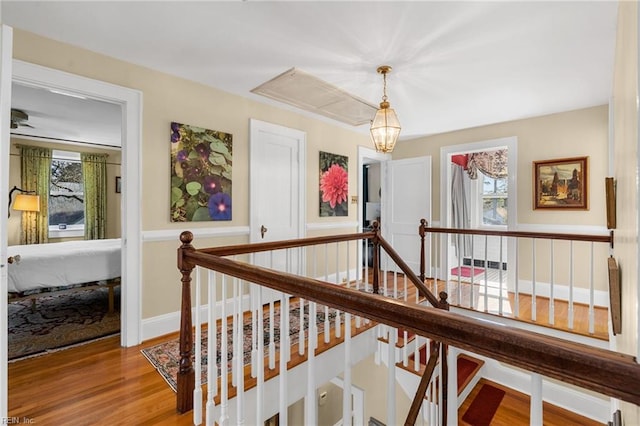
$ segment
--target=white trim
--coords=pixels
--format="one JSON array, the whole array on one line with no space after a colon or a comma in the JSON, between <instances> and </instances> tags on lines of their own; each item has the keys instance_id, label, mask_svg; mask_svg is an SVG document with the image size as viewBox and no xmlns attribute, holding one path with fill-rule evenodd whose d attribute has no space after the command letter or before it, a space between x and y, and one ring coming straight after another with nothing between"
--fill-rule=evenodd
<instances>
[{"instance_id":1,"label":"white trim","mask_svg":"<svg viewBox=\"0 0 640 426\"><path fill-rule=\"evenodd\" d=\"M0 77L0 97L2 101L0 105L0 225L0 288L4 289L0 293L0 327L2 331L0 339L0 418L7 419L8 411L8 369L7 365L8 353L8 298L6 289L8 284L7 270L5 262L7 258L7 231L9 180L10 126L11 90L13 31L11 27L2 24L0 31Z\"/></svg>"},{"instance_id":2,"label":"white trim","mask_svg":"<svg viewBox=\"0 0 640 426\"><path fill-rule=\"evenodd\" d=\"M573 302L577 303L589 305L590 301L590 292L589 288L573 287ZM601 290L594 290L594 306L607 308L609 305L609 292ZM566 285L554 284L553 287L554 300L569 301L569 286ZM542 282L536 282L535 289L536 296L549 298L550 294L551 284ZM532 281L520 279L518 283L518 293L531 295L533 292L533 286Z\"/></svg>"},{"instance_id":3,"label":"white trim","mask_svg":"<svg viewBox=\"0 0 640 426\"><path fill-rule=\"evenodd\" d=\"M52 88L84 95L88 97L121 105L122 113L122 176L123 180L122 203L122 278L121 345L126 346L133 346L140 343L141 331L141 291L142 275L140 267L141 263L141 210L140 212L142 158L141 154L142 132L142 92L121 86L13 59L13 81L36 87Z\"/></svg>"},{"instance_id":4,"label":"white trim","mask_svg":"<svg viewBox=\"0 0 640 426\"><path fill-rule=\"evenodd\" d=\"M353 229L357 231L360 222L317 222L315 223L307 223L306 226L307 231L325 230L340 229Z\"/></svg>"},{"instance_id":5,"label":"white trim","mask_svg":"<svg viewBox=\"0 0 640 426\"><path fill-rule=\"evenodd\" d=\"M245 236L249 234L249 226L237 226L235 227L207 228L200 228L190 229L190 232L194 235L194 239L207 238L239 236ZM164 229L160 230L142 231L142 241L145 242L170 241L175 241L179 245L179 236L185 229Z\"/></svg>"}]
</instances>

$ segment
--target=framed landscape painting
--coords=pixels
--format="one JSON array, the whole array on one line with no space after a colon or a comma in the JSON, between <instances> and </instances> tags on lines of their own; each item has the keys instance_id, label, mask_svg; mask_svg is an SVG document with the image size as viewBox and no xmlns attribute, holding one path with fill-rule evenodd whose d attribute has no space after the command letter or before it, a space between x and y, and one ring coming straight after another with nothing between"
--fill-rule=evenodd
<instances>
[{"instance_id":1,"label":"framed landscape painting","mask_svg":"<svg viewBox=\"0 0 640 426\"><path fill-rule=\"evenodd\" d=\"M538 161L533 161L534 201L534 209L569 209L588 210L588 157L574 157L561 159Z\"/></svg>"}]
</instances>

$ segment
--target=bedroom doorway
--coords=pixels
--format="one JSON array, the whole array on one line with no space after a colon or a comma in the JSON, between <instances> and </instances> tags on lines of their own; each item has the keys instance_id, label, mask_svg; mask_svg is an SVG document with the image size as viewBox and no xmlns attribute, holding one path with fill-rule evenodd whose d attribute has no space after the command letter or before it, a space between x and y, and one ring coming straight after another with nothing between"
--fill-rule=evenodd
<instances>
[{"instance_id":1,"label":"bedroom doorway","mask_svg":"<svg viewBox=\"0 0 640 426\"><path fill-rule=\"evenodd\" d=\"M13 82L27 86L49 90L61 91L68 94L118 105L120 110L119 116L121 125L120 136L122 148L120 186L121 208L118 214L121 240L121 318L120 325L122 346L133 346L140 343L141 339L140 252L140 180L141 108L142 94L138 91L24 62L13 59ZM111 191L115 192L116 180L107 184L112 186ZM0 182L6 188L10 182ZM6 215L2 220L6 223ZM2 350L6 353L6 347Z\"/></svg>"}]
</instances>

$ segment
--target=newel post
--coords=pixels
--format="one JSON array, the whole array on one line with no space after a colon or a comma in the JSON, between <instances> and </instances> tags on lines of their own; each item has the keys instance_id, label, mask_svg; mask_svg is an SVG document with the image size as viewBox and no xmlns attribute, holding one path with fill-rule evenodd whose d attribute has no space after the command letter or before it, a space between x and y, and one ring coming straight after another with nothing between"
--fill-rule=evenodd
<instances>
[{"instance_id":1,"label":"newel post","mask_svg":"<svg viewBox=\"0 0 640 426\"><path fill-rule=\"evenodd\" d=\"M373 276L373 294L379 294L380 272L380 243L379 245L380 238L380 234L379 223L375 220L372 225L372 229L375 234L373 241L373 258L372 262Z\"/></svg>"},{"instance_id":2,"label":"newel post","mask_svg":"<svg viewBox=\"0 0 640 426\"><path fill-rule=\"evenodd\" d=\"M424 218L420 220L419 230L420 240L421 240L420 247L420 273L419 277L422 282L426 281L425 280L425 239L427 222Z\"/></svg>"},{"instance_id":3,"label":"newel post","mask_svg":"<svg viewBox=\"0 0 640 426\"><path fill-rule=\"evenodd\" d=\"M195 386L195 375L191 359L192 353L193 343L191 295L191 273L195 266L193 263L185 259L185 253L196 249L190 244L193 240L193 234L188 231L183 231L180 236L180 240L182 244L178 250L178 268L182 275L181 282L182 286L181 299L180 342L179 348L180 350L180 357L179 370L177 376L177 412L184 413L193 409L193 393Z\"/></svg>"}]
</instances>

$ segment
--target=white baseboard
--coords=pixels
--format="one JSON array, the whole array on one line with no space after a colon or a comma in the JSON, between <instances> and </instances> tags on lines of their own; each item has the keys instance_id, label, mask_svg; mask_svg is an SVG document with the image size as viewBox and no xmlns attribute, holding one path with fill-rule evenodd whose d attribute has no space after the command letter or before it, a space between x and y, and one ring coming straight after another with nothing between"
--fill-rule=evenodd
<instances>
[{"instance_id":1,"label":"white baseboard","mask_svg":"<svg viewBox=\"0 0 640 426\"><path fill-rule=\"evenodd\" d=\"M590 290L586 288L573 287L573 302L590 305ZM600 290L594 290L594 305L606 307L609 306L609 296L608 292ZM569 301L569 286L565 285L554 284L554 299L564 300ZM536 282L535 287L536 296L546 297L550 297L551 293L551 285L548 283ZM518 293L533 295L533 283L528 280L519 280L518 285ZM509 290L515 290L515 287L509 286Z\"/></svg>"}]
</instances>

